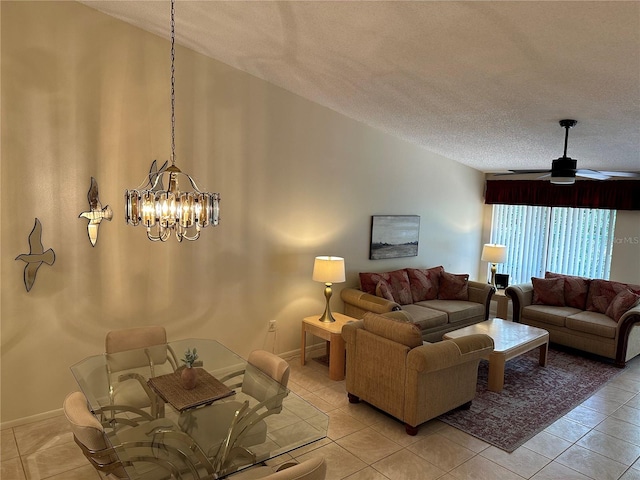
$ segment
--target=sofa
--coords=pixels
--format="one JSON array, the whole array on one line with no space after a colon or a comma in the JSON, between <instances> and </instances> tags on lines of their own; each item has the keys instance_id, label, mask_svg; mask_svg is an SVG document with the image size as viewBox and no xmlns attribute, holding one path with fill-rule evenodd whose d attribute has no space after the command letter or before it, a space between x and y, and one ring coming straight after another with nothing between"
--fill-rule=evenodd
<instances>
[{"instance_id":1,"label":"sofa","mask_svg":"<svg viewBox=\"0 0 640 480\"><path fill-rule=\"evenodd\" d=\"M513 321L545 329L549 332L551 342L580 350L613 360L616 366L624 367L627 361L640 354L640 304L640 286L612 281L557 274L552 272L545 272L545 278L532 278L532 282L507 287L505 294L513 301Z\"/></svg>"},{"instance_id":2,"label":"sofa","mask_svg":"<svg viewBox=\"0 0 640 480\"><path fill-rule=\"evenodd\" d=\"M493 340L488 335L480 334L432 343L423 342L420 330L415 324L373 313L368 311L361 320L344 324L342 334L346 347L346 388L351 404L362 400L386 412L405 423L406 432L410 435L416 435L420 424L458 407L469 407L476 394L478 365L481 358L487 358L493 349Z\"/></svg>"},{"instance_id":3,"label":"sofa","mask_svg":"<svg viewBox=\"0 0 640 480\"><path fill-rule=\"evenodd\" d=\"M444 333L487 320L489 315L490 300L496 289L487 284L468 280L468 274L453 274L445 271L442 266L425 269L415 269L411 268L379 273L359 273L360 289L346 288L341 291L341 297L345 305L345 315L360 319L368 312L382 314L387 312L401 310L409 314L411 321L420 327L423 341L434 342L440 341Z\"/></svg>"}]
</instances>

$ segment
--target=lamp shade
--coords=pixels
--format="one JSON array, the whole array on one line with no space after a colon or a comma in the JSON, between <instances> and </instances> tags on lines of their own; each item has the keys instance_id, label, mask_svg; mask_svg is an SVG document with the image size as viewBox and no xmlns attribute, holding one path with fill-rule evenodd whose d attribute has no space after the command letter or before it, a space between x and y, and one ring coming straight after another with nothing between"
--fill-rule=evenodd
<instances>
[{"instance_id":1,"label":"lamp shade","mask_svg":"<svg viewBox=\"0 0 640 480\"><path fill-rule=\"evenodd\" d=\"M345 281L345 271L344 258L333 256L319 256L315 258L313 273L313 280L318 282L329 283L340 283Z\"/></svg>"},{"instance_id":2,"label":"lamp shade","mask_svg":"<svg viewBox=\"0 0 640 480\"><path fill-rule=\"evenodd\" d=\"M486 261L492 263L503 263L506 258L507 249L505 245L491 244L485 244L483 247L481 259L482 261Z\"/></svg>"}]
</instances>

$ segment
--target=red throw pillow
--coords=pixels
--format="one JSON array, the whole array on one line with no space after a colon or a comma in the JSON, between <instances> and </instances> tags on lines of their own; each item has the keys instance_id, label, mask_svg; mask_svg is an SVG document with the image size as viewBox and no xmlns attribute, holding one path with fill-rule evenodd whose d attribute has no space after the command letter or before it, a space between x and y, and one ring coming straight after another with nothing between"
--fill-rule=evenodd
<instances>
[{"instance_id":1,"label":"red throw pillow","mask_svg":"<svg viewBox=\"0 0 640 480\"><path fill-rule=\"evenodd\" d=\"M388 283L390 284L392 294L396 301L401 305L405 305L413 303L413 300L408 276L405 269L393 271L388 273L389 277Z\"/></svg>"},{"instance_id":2,"label":"red throw pillow","mask_svg":"<svg viewBox=\"0 0 640 480\"><path fill-rule=\"evenodd\" d=\"M587 310L605 314L608 308L618 294L625 290L629 290L636 294L640 294L640 286L634 285L630 285L618 282L598 279L591 280L591 282L587 299Z\"/></svg>"},{"instance_id":3,"label":"red throw pillow","mask_svg":"<svg viewBox=\"0 0 640 480\"><path fill-rule=\"evenodd\" d=\"M564 306L564 278L557 278L545 279L532 277L533 289L533 304L556 306Z\"/></svg>"},{"instance_id":4,"label":"red throw pillow","mask_svg":"<svg viewBox=\"0 0 640 480\"><path fill-rule=\"evenodd\" d=\"M409 279L412 297L414 303L427 300L437 299L440 275L445 269L441 266L425 269L416 269L408 268L406 269Z\"/></svg>"},{"instance_id":5,"label":"red throw pillow","mask_svg":"<svg viewBox=\"0 0 640 480\"><path fill-rule=\"evenodd\" d=\"M640 302L640 296L627 289L618 293L608 307L605 314L611 318L618 322L624 313L635 306Z\"/></svg>"},{"instance_id":6,"label":"red throw pillow","mask_svg":"<svg viewBox=\"0 0 640 480\"><path fill-rule=\"evenodd\" d=\"M591 280L587 278L576 276L566 275L550 272L545 272L545 279L554 278L564 278L564 305L584 310L586 309L586 305L589 286Z\"/></svg>"},{"instance_id":7,"label":"red throw pillow","mask_svg":"<svg viewBox=\"0 0 640 480\"><path fill-rule=\"evenodd\" d=\"M392 289L390 284L386 280L382 279L378 283L375 290L375 295L379 297L384 298L387 300L397 303L393 295Z\"/></svg>"},{"instance_id":8,"label":"red throw pillow","mask_svg":"<svg viewBox=\"0 0 640 480\"><path fill-rule=\"evenodd\" d=\"M361 288L362 291L369 294L376 295L376 286L380 280L384 280L389 281L389 274L385 272L377 273L363 273L359 273Z\"/></svg>"},{"instance_id":9,"label":"red throw pillow","mask_svg":"<svg viewBox=\"0 0 640 480\"><path fill-rule=\"evenodd\" d=\"M447 300L468 300L468 274L452 274L443 271L441 272L438 293L438 299Z\"/></svg>"}]
</instances>

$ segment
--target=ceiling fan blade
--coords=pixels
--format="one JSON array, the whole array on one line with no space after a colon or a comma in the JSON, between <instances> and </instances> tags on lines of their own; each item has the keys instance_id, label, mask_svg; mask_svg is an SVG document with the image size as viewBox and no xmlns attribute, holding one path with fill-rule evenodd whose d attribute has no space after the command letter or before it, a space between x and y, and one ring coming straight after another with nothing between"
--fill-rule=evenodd
<instances>
[{"instance_id":1,"label":"ceiling fan blade","mask_svg":"<svg viewBox=\"0 0 640 480\"><path fill-rule=\"evenodd\" d=\"M576 171L576 175L578 176L599 180L605 180L609 178L611 178L610 177L602 172L591 170L590 170L581 169Z\"/></svg>"},{"instance_id":2,"label":"ceiling fan blade","mask_svg":"<svg viewBox=\"0 0 640 480\"><path fill-rule=\"evenodd\" d=\"M605 171L601 171L599 172L610 177L623 177L636 178L640 178L640 173L636 172L625 172Z\"/></svg>"}]
</instances>

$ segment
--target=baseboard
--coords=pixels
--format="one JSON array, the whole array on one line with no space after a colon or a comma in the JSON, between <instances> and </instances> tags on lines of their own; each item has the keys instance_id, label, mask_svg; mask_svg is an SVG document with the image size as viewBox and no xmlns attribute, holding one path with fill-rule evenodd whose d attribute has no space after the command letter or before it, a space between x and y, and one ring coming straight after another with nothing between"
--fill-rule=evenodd
<instances>
[{"instance_id":1,"label":"baseboard","mask_svg":"<svg viewBox=\"0 0 640 480\"><path fill-rule=\"evenodd\" d=\"M54 410L37 414L32 416L20 418L15 420L0 423L0 430L17 427L40 421L45 420L59 416L63 414L63 408L58 409Z\"/></svg>"}]
</instances>

